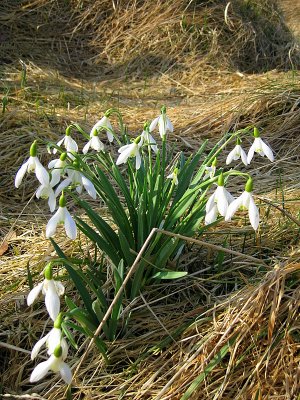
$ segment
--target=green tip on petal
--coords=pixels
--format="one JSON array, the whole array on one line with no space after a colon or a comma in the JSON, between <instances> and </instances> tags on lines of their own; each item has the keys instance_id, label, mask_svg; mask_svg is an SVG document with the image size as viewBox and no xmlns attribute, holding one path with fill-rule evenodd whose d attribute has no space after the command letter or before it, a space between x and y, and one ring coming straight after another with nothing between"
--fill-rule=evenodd
<instances>
[{"instance_id":1,"label":"green tip on petal","mask_svg":"<svg viewBox=\"0 0 300 400\"><path fill-rule=\"evenodd\" d=\"M66 207L66 200L63 192L61 196L60 195L59 203L59 207Z\"/></svg>"},{"instance_id":2,"label":"green tip on petal","mask_svg":"<svg viewBox=\"0 0 300 400\"><path fill-rule=\"evenodd\" d=\"M254 127L254 130L253 135L255 138L259 138L260 136L258 128Z\"/></svg>"},{"instance_id":3,"label":"green tip on petal","mask_svg":"<svg viewBox=\"0 0 300 400\"><path fill-rule=\"evenodd\" d=\"M161 108L161 114L166 114L166 107L164 104Z\"/></svg>"},{"instance_id":4,"label":"green tip on petal","mask_svg":"<svg viewBox=\"0 0 300 400\"><path fill-rule=\"evenodd\" d=\"M65 134L66 136L70 136L71 132L71 129L72 125L69 125L66 129Z\"/></svg>"},{"instance_id":5,"label":"green tip on petal","mask_svg":"<svg viewBox=\"0 0 300 400\"><path fill-rule=\"evenodd\" d=\"M150 123L147 121L146 121L143 126L143 130L146 131L150 130L149 129Z\"/></svg>"},{"instance_id":6,"label":"green tip on petal","mask_svg":"<svg viewBox=\"0 0 300 400\"><path fill-rule=\"evenodd\" d=\"M224 186L224 177L222 171L218 178L218 186Z\"/></svg>"},{"instance_id":7,"label":"green tip on petal","mask_svg":"<svg viewBox=\"0 0 300 400\"><path fill-rule=\"evenodd\" d=\"M35 140L32 144L30 148L30 156L32 157L36 157L37 153L37 141Z\"/></svg>"},{"instance_id":8,"label":"green tip on petal","mask_svg":"<svg viewBox=\"0 0 300 400\"><path fill-rule=\"evenodd\" d=\"M236 138L236 145L241 145L242 142L239 136Z\"/></svg>"},{"instance_id":9,"label":"green tip on petal","mask_svg":"<svg viewBox=\"0 0 300 400\"><path fill-rule=\"evenodd\" d=\"M80 165L78 161L79 160L74 160L72 163L73 166L78 169Z\"/></svg>"},{"instance_id":10,"label":"green tip on petal","mask_svg":"<svg viewBox=\"0 0 300 400\"><path fill-rule=\"evenodd\" d=\"M134 138L134 143L137 144L140 142L141 138L141 136L138 136L135 140Z\"/></svg>"},{"instance_id":11,"label":"green tip on petal","mask_svg":"<svg viewBox=\"0 0 300 400\"><path fill-rule=\"evenodd\" d=\"M253 180L250 176L245 186L245 191L251 193L253 190Z\"/></svg>"},{"instance_id":12,"label":"green tip on petal","mask_svg":"<svg viewBox=\"0 0 300 400\"><path fill-rule=\"evenodd\" d=\"M60 160L63 161L65 161L67 157L67 153L65 152L63 152L60 156Z\"/></svg>"},{"instance_id":13,"label":"green tip on petal","mask_svg":"<svg viewBox=\"0 0 300 400\"><path fill-rule=\"evenodd\" d=\"M216 167L217 165L217 158L215 157L212 162L211 166Z\"/></svg>"},{"instance_id":14,"label":"green tip on petal","mask_svg":"<svg viewBox=\"0 0 300 400\"><path fill-rule=\"evenodd\" d=\"M45 279L50 280L54 279L53 278L52 263L48 263L45 268L44 271L44 275Z\"/></svg>"},{"instance_id":15,"label":"green tip on petal","mask_svg":"<svg viewBox=\"0 0 300 400\"><path fill-rule=\"evenodd\" d=\"M61 327L63 320L63 316L61 312L60 312L54 322L54 328L61 329Z\"/></svg>"},{"instance_id":16,"label":"green tip on petal","mask_svg":"<svg viewBox=\"0 0 300 400\"><path fill-rule=\"evenodd\" d=\"M93 136L98 136L98 132L97 129L94 129L92 133Z\"/></svg>"},{"instance_id":17,"label":"green tip on petal","mask_svg":"<svg viewBox=\"0 0 300 400\"><path fill-rule=\"evenodd\" d=\"M56 358L58 358L62 356L62 349L61 345L58 345L54 350L54 352L53 353Z\"/></svg>"}]
</instances>

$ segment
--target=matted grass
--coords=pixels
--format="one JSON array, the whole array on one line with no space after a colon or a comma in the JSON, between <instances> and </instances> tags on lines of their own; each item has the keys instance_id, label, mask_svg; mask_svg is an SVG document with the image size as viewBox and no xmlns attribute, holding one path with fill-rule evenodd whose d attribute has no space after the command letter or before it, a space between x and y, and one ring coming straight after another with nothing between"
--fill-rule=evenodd
<instances>
[{"instance_id":1,"label":"matted grass","mask_svg":"<svg viewBox=\"0 0 300 400\"><path fill-rule=\"evenodd\" d=\"M252 2L243 20L239 13L241 2L230 4L220 1L196 2L168 2L128 2L104 1L63 3L70 11L58 14L59 6L55 1L36 0L31 2L1 2L0 19L11 36L2 49L1 58L11 63L2 68L1 89L8 102L1 117L1 189L0 238L2 242L0 260L1 289L0 370L2 393L9 399L14 395L57 400L64 398L65 386L55 377L32 386L28 379L33 366L29 353L33 345L52 326L41 304L29 309L25 300L29 289L27 275L29 268L35 283L39 281L45 262L55 255L44 235L45 225L50 215L46 206L34 198L35 182L31 177L17 192L13 187L13 178L35 137L58 139L72 120L88 130L110 106L119 107L133 136L139 131L144 121L155 117L161 104L165 103L176 130L169 138L177 149L193 153L205 138L215 141L226 132L256 124L277 154L273 165L256 156L253 165L256 199L260 207L262 219L259 231L255 235L243 215L232 224L223 223L201 238L207 245L188 244L181 264L189 273L188 278L147 288L133 303L124 301L124 318L131 313L130 323L113 343L108 343L109 364L105 363L94 348L88 353L75 378L72 390L74 399L176 399L203 399L298 399L300 384L299 280L300 276L299 221L300 196L299 167L300 86L297 71L263 71L297 65L297 49L273 2ZM82 236L74 242L67 241L63 233L56 238L69 256L89 251L89 244ZM77 336L79 351L71 350L68 362L75 369L88 346L83 337ZM267 25L254 25L253 13L255 9L260 19L267 15L279 30L265 37ZM221 245L244 254L240 256L214 251L209 244ZM264 261L267 266L258 268L247 255ZM67 284L67 293L76 298L72 285ZM106 212L102 204L94 203L101 213ZM207 29L196 25L205 20ZM262 72L251 75L244 72L254 70ZM50 156L43 150L43 162ZM21 57L25 65L13 61ZM89 76L81 73L86 65ZM249 148L250 138L243 142Z\"/></svg>"}]
</instances>

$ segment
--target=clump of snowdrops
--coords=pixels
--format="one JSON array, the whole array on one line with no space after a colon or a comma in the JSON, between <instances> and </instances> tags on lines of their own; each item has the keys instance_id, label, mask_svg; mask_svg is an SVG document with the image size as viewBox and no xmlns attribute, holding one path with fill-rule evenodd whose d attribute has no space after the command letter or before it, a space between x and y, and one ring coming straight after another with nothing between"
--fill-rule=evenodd
<instances>
[{"instance_id":1,"label":"clump of snowdrops","mask_svg":"<svg viewBox=\"0 0 300 400\"><path fill-rule=\"evenodd\" d=\"M118 292L128 271L153 228L158 228L176 234L187 236L199 235L222 219L229 222L240 209L247 210L252 228L257 231L259 224L259 212L253 197L253 181L249 173L229 168L217 168L217 159L220 153L234 141L235 146L226 157L226 166L240 160L247 168L255 154L265 156L272 162L274 158L271 148L262 140L257 127L250 127L224 136L209 152L205 153L207 142L203 142L196 154L186 157L182 152L173 157L167 138L173 131L173 126L166 112L166 108L162 107L160 115L151 122L146 122L138 135L130 139L119 110L111 109L86 133L76 122L67 127L64 137L57 143L47 143L48 151L56 157L45 168L38 159L38 141L31 145L29 158L18 171L15 178L15 186L19 188L26 173L34 172L39 183L35 197L48 200L49 209L53 214L46 225L46 237L51 240L58 256L44 268L44 280L31 290L27 299L28 305L32 304L41 292L45 297L45 305L53 326L49 333L38 341L32 351L32 359L36 358L41 348L45 343L49 359L36 365L29 380L35 382L45 377L49 371L58 372L66 383L70 384L72 380L71 368L65 363L68 352L67 339L76 349L75 331L92 338L114 296ZM166 236L159 232L150 241L132 277L114 305L110 317L102 327L107 340L114 340L119 329L123 298L133 299L147 286L163 279L176 279L184 276L188 272L180 270L180 256L184 250L185 243L176 237ZM53 239L62 224L69 239L76 240L79 231L87 237L94 249L93 257L69 258ZM68 275L73 282L81 298L80 305L65 295L65 311L61 311L60 298L64 293L63 283L53 277L64 267ZM226 188L232 176L239 176L244 189L236 199ZM247 154L241 146L243 137L251 135L255 138ZM86 138L87 144L80 150L72 135L74 131ZM106 342L98 336L93 338L99 350L106 357ZM102 215L95 202L100 199L105 203L109 217ZM113 278L113 289L104 289L108 270ZM68 209L70 198L77 205L76 212L71 214ZM113 128L110 117L117 117L118 129ZM169 269L168 261L176 261L177 269ZM114 157L111 151L112 146L118 147L118 156ZM92 204L81 196L83 192L93 199ZM84 210L88 220L78 216Z\"/></svg>"}]
</instances>

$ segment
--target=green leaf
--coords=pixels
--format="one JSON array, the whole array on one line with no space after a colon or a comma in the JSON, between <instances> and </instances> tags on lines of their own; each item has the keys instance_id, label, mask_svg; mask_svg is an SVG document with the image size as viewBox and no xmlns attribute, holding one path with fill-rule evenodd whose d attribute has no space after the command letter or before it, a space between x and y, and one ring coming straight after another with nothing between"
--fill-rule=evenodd
<instances>
[{"instance_id":1,"label":"green leaf","mask_svg":"<svg viewBox=\"0 0 300 400\"><path fill-rule=\"evenodd\" d=\"M151 278L160 279L164 279L169 280L181 278L187 275L187 272L185 271L174 271L165 269L163 270L158 272Z\"/></svg>"}]
</instances>

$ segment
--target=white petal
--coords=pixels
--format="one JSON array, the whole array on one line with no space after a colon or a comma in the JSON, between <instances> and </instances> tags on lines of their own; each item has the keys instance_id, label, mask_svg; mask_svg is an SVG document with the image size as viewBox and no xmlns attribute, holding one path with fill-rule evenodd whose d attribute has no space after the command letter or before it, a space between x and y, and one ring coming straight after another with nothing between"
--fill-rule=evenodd
<instances>
[{"instance_id":1,"label":"white petal","mask_svg":"<svg viewBox=\"0 0 300 400\"><path fill-rule=\"evenodd\" d=\"M151 123L149 129L151 133L156 127L158 122L158 121L160 117L158 115L158 117L154 119Z\"/></svg>"},{"instance_id":2,"label":"white petal","mask_svg":"<svg viewBox=\"0 0 300 400\"><path fill-rule=\"evenodd\" d=\"M234 160L235 152L235 147L228 155L226 159L226 165L228 165Z\"/></svg>"},{"instance_id":3,"label":"white petal","mask_svg":"<svg viewBox=\"0 0 300 400\"><path fill-rule=\"evenodd\" d=\"M50 369L53 361L51 357L48 360L37 365L31 374L30 379L30 381L31 383L36 382L44 378Z\"/></svg>"},{"instance_id":4,"label":"white petal","mask_svg":"<svg viewBox=\"0 0 300 400\"><path fill-rule=\"evenodd\" d=\"M97 194L94 186L92 182L84 176L82 176L82 183L85 189L88 193L93 199L96 199Z\"/></svg>"},{"instance_id":5,"label":"white petal","mask_svg":"<svg viewBox=\"0 0 300 400\"><path fill-rule=\"evenodd\" d=\"M54 280L55 288L56 286L56 291L59 296L62 296L64 294L65 290L65 288L63 284L59 281Z\"/></svg>"},{"instance_id":6,"label":"white petal","mask_svg":"<svg viewBox=\"0 0 300 400\"><path fill-rule=\"evenodd\" d=\"M252 226L254 230L258 230L257 229L259 225L259 211L256 205L252 196L250 196L249 205L249 219Z\"/></svg>"},{"instance_id":7,"label":"white petal","mask_svg":"<svg viewBox=\"0 0 300 400\"><path fill-rule=\"evenodd\" d=\"M242 204L242 197L240 196L232 202L228 207L225 217L225 221L230 221L232 217L240 207Z\"/></svg>"},{"instance_id":8,"label":"white petal","mask_svg":"<svg viewBox=\"0 0 300 400\"><path fill-rule=\"evenodd\" d=\"M104 144L102 143L98 137L99 136L93 136L91 140L91 146L94 150L99 151L104 151Z\"/></svg>"},{"instance_id":9,"label":"white petal","mask_svg":"<svg viewBox=\"0 0 300 400\"><path fill-rule=\"evenodd\" d=\"M40 283L30 291L27 297L27 305L30 306L36 299L41 291L43 287L44 282L42 282Z\"/></svg>"},{"instance_id":10,"label":"white petal","mask_svg":"<svg viewBox=\"0 0 300 400\"><path fill-rule=\"evenodd\" d=\"M245 166L246 166L248 165L247 156L244 150L241 148L241 159Z\"/></svg>"},{"instance_id":11,"label":"white petal","mask_svg":"<svg viewBox=\"0 0 300 400\"><path fill-rule=\"evenodd\" d=\"M56 163L60 160L58 159L53 159L55 160L51 160L48 164L48 169L51 169L56 167Z\"/></svg>"},{"instance_id":12,"label":"white petal","mask_svg":"<svg viewBox=\"0 0 300 400\"><path fill-rule=\"evenodd\" d=\"M67 187L72 183L72 179L71 178L67 178L63 180L57 187L55 191L55 196L58 196L63 189Z\"/></svg>"},{"instance_id":13,"label":"white petal","mask_svg":"<svg viewBox=\"0 0 300 400\"><path fill-rule=\"evenodd\" d=\"M250 148L248 152L247 159L248 164L250 164L251 161L254 155L255 149L255 140L254 142Z\"/></svg>"},{"instance_id":14,"label":"white petal","mask_svg":"<svg viewBox=\"0 0 300 400\"><path fill-rule=\"evenodd\" d=\"M60 309L60 300L58 295L56 291L55 285L53 280L48 280L48 288L45 295L45 302L46 308L49 314L50 317L54 322L57 317L59 313Z\"/></svg>"},{"instance_id":15,"label":"white petal","mask_svg":"<svg viewBox=\"0 0 300 400\"><path fill-rule=\"evenodd\" d=\"M173 132L174 128L173 129L173 125L168 117L166 115L166 125L167 129L171 132Z\"/></svg>"},{"instance_id":16,"label":"white petal","mask_svg":"<svg viewBox=\"0 0 300 400\"><path fill-rule=\"evenodd\" d=\"M59 371L62 378L67 384L71 384L72 380L72 373L70 368L66 363L62 361L60 364L60 366Z\"/></svg>"},{"instance_id":17,"label":"white petal","mask_svg":"<svg viewBox=\"0 0 300 400\"><path fill-rule=\"evenodd\" d=\"M159 128L159 132L162 139L166 134L166 122L163 115L162 114L159 118L158 124Z\"/></svg>"},{"instance_id":18,"label":"white petal","mask_svg":"<svg viewBox=\"0 0 300 400\"><path fill-rule=\"evenodd\" d=\"M55 234L57 226L58 223L61 222L62 213L62 209L60 206L59 209L57 211L51 218L48 222L46 228L46 237L49 238L53 236Z\"/></svg>"},{"instance_id":19,"label":"white petal","mask_svg":"<svg viewBox=\"0 0 300 400\"><path fill-rule=\"evenodd\" d=\"M264 153L271 162L275 161L274 160L274 156L273 153L271 149L267 144L262 141L261 140L262 149Z\"/></svg>"},{"instance_id":20,"label":"white petal","mask_svg":"<svg viewBox=\"0 0 300 400\"><path fill-rule=\"evenodd\" d=\"M141 164L141 157L139 152L137 152L136 157L136 169L138 170L140 168Z\"/></svg>"},{"instance_id":21,"label":"white petal","mask_svg":"<svg viewBox=\"0 0 300 400\"><path fill-rule=\"evenodd\" d=\"M82 153L85 154L87 153L89 149L91 144L91 140L87 142L87 143L83 148Z\"/></svg>"},{"instance_id":22,"label":"white petal","mask_svg":"<svg viewBox=\"0 0 300 400\"><path fill-rule=\"evenodd\" d=\"M55 212L54 211L56 207L56 197L53 190L52 189L49 193L48 204L51 212Z\"/></svg>"},{"instance_id":23,"label":"white petal","mask_svg":"<svg viewBox=\"0 0 300 400\"><path fill-rule=\"evenodd\" d=\"M60 345L62 340L62 333L61 329L57 328L54 328L49 332L48 337L47 343L48 351L48 355L52 355L56 347Z\"/></svg>"},{"instance_id":24,"label":"white petal","mask_svg":"<svg viewBox=\"0 0 300 400\"><path fill-rule=\"evenodd\" d=\"M62 138L62 139L58 141L56 145L59 147L61 146L65 139L65 137ZM56 154L57 150L55 147L53 150L53 154Z\"/></svg>"},{"instance_id":25,"label":"white petal","mask_svg":"<svg viewBox=\"0 0 300 400\"><path fill-rule=\"evenodd\" d=\"M28 159L19 169L16 175L15 180L15 186L17 189L20 185L25 174L26 173L29 161Z\"/></svg>"},{"instance_id":26,"label":"white petal","mask_svg":"<svg viewBox=\"0 0 300 400\"><path fill-rule=\"evenodd\" d=\"M214 204L214 206L206 213L205 220L205 225L210 224L216 221L218 212L216 204Z\"/></svg>"},{"instance_id":27,"label":"white petal","mask_svg":"<svg viewBox=\"0 0 300 400\"><path fill-rule=\"evenodd\" d=\"M132 145L130 144L131 145L126 145L121 147L118 151L121 153L118 158L116 162L116 165L119 165L123 163L126 163L128 159L131 155L132 149Z\"/></svg>"},{"instance_id":28,"label":"white petal","mask_svg":"<svg viewBox=\"0 0 300 400\"><path fill-rule=\"evenodd\" d=\"M215 205L215 191L209 198L206 204L206 212L208 213Z\"/></svg>"},{"instance_id":29,"label":"white petal","mask_svg":"<svg viewBox=\"0 0 300 400\"><path fill-rule=\"evenodd\" d=\"M35 173L37 178L42 185L48 185L49 183L49 174L47 170L45 169L37 158L38 157L34 157L35 159Z\"/></svg>"},{"instance_id":30,"label":"white petal","mask_svg":"<svg viewBox=\"0 0 300 400\"><path fill-rule=\"evenodd\" d=\"M225 193L225 189L223 186L219 186L216 191L216 197L215 197L217 200L217 207L220 214L220 215L224 217L226 214L228 206L228 201Z\"/></svg>"},{"instance_id":31,"label":"white petal","mask_svg":"<svg viewBox=\"0 0 300 400\"><path fill-rule=\"evenodd\" d=\"M76 223L75 222L72 218L70 214L66 208L65 211L65 230L68 237L73 240L76 239L77 233Z\"/></svg>"},{"instance_id":32,"label":"white petal","mask_svg":"<svg viewBox=\"0 0 300 400\"><path fill-rule=\"evenodd\" d=\"M41 348L46 342L50 334L50 331L49 333L37 342L34 346L31 352L31 360L35 359L39 352Z\"/></svg>"}]
</instances>

